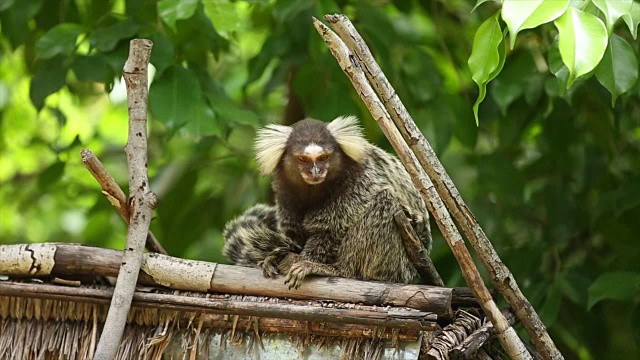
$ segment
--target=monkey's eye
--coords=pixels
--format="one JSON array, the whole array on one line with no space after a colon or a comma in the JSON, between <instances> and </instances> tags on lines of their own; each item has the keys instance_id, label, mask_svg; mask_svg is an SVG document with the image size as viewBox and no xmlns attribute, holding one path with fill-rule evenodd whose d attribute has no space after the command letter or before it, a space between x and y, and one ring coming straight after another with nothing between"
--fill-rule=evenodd
<instances>
[{"instance_id":1,"label":"monkey's eye","mask_svg":"<svg viewBox=\"0 0 640 360\"><path fill-rule=\"evenodd\" d=\"M310 161L310 159L308 157L304 156L297 156L298 161L305 163Z\"/></svg>"},{"instance_id":2,"label":"monkey's eye","mask_svg":"<svg viewBox=\"0 0 640 360\"><path fill-rule=\"evenodd\" d=\"M324 154L320 156L316 159L319 161L325 161L329 159L329 155L328 154Z\"/></svg>"}]
</instances>

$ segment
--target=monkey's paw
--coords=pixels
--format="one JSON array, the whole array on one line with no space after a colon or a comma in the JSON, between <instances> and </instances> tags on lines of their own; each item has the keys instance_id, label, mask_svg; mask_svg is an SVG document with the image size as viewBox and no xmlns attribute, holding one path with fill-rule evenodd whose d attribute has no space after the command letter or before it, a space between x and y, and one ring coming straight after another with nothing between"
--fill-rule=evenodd
<instances>
[{"instance_id":1,"label":"monkey's paw","mask_svg":"<svg viewBox=\"0 0 640 360\"><path fill-rule=\"evenodd\" d=\"M275 278L279 273L277 267L277 265L278 257L273 255L268 255L264 260L259 262L258 265L259 268L262 269L263 275L266 277Z\"/></svg>"},{"instance_id":2,"label":"monkey's paw","mask_svg":"<svg viewBox=\"0 0 640 360\"><path fill-rule=\"evenodd\" d=\"M292 265L288 273L284 283L289 285L289 289L295 288L296 289L300 287L304 278L311 273L312 268L312 264L309 262L304 260L296 262Z\"/></svg>"}]
</instances>

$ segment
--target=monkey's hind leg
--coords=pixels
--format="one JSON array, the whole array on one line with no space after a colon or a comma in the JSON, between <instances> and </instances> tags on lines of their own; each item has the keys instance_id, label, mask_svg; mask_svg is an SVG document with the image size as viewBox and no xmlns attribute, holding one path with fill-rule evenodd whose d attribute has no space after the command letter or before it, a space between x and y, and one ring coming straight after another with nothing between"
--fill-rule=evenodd
<instances>
[{"instance_id":1,"label":"monkey's hind leg","mask_svg":"<svg viewBox=\"0 0 640 360\"><path fill-rule=\"evenodd\" d=\"M223 250L223 255L234 264L251 267L261 267L266 276L273 276L278 273L276 267L270 266L271 262L266 261L274 252L300 252L300 247L283 234L277 230L276 207L259 204L248 210L241 216L227 223L223 232L225 243Z\"/></svg>"}]
</instances>

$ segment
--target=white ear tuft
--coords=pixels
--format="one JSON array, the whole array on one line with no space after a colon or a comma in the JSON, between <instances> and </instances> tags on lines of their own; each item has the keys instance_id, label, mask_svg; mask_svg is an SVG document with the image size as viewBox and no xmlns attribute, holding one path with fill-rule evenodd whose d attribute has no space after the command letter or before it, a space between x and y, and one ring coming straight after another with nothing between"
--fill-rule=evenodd
<instances>
[{"instance_id":1,"label":"white ear tuft","mask_svg":"<svg viewBox=\"0 0 640 360\"><path fill-rule=\"evenodd\" d=\"M256 158L259 165L261 174L266 175L271 175L278 164L285 150L286 143L292 131L292 127L287 126L271 124L259 130L258 130L255 144Z\"/></svg>"},{"instance_id":2,"label":"white ear tuft","mask_svg":"<svg viewBox=\"0 0 640 360\"><path fill-rule=\"evenodd\" d=\"M368 144L362 133L362 129L359 125L356 116L343 116L335 119L327 125L327 128L344 152L352 159L357 162L361 162L365 154Z\"/></svg>"}]
</instances>

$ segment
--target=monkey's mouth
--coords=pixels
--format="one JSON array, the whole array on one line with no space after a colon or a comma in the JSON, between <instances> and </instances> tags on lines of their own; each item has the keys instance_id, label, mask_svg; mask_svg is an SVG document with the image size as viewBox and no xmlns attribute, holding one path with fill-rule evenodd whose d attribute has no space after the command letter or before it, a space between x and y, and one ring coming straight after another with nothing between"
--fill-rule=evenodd
<instances>
[{"instance_id":1,"label":"monkey's mouth","mask_svg":"<svg viewBox=\"0 0 640 360\"><path fill-rule=\"evenodd\" d=\"M317 185L321 183L325 180L326 174L319 174L315 176L306 173L302 173L302 177L305 182L310 185Z\"/></svg>"}]
</instances>

